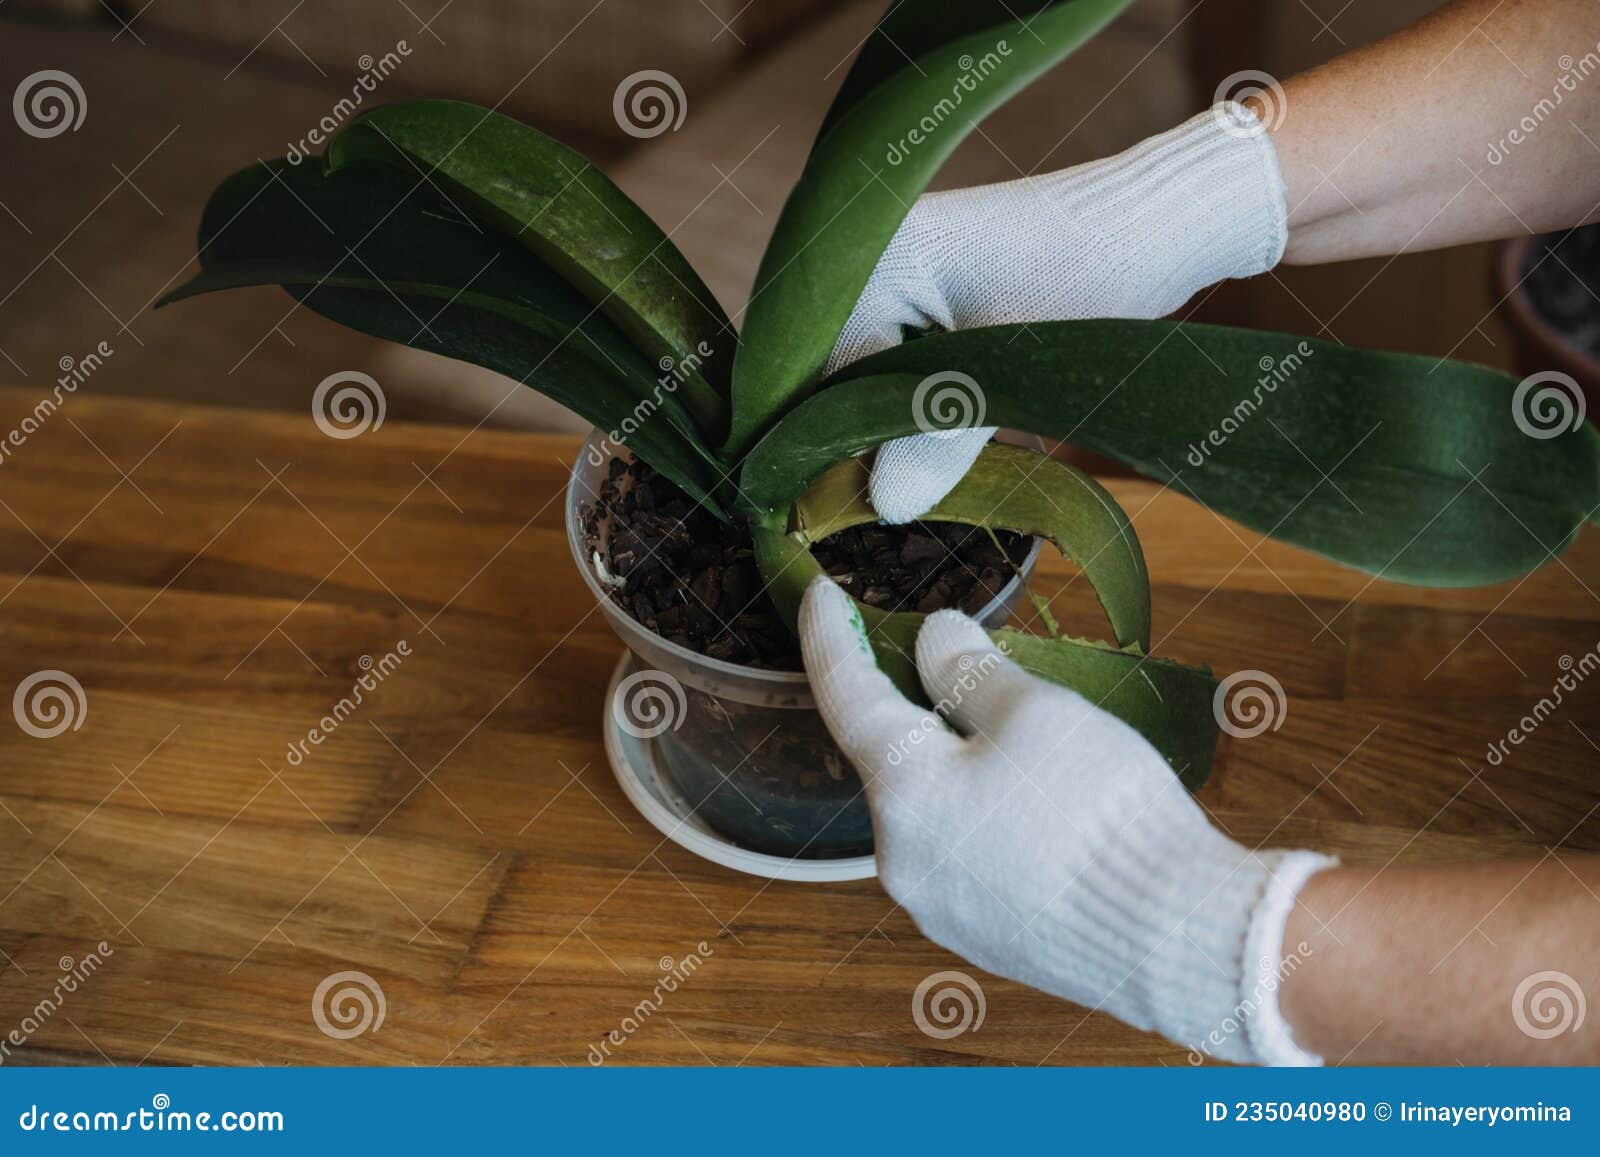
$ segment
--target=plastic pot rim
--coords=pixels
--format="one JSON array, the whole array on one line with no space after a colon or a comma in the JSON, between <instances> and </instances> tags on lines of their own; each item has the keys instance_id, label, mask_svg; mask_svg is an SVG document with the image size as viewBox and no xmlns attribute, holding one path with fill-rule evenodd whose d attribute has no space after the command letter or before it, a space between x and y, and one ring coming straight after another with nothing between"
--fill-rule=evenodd
<instances>
[{"instance_id":1,"label":"plastic pot rim","mask_svg":"<svg viewBox=\"0 0 1600 1157\"><path fill-rule=\"evenodd\" d=\"M727 678L769 686L773 693L809 694L809 683L805 671L784 671L753 667L717 659L672 642L648 629L612 600L594 572L593 561L586 556L586 543L579 511L583 503L597 498L582 481L585 464L593 453L604 454L608 469L610 461L625 455L604 449L612 440L596 427L586 439L569 476L565 505L566 532L572 557L584 581L623 643L631 648L633 639L641 639L645 648L658 648L685 665ZM983 620L1015 595L1015 588L1026 585L1044 542L1036 537L1029 552L1007 584L972 617Z\"/></svg>"}]
</instances>

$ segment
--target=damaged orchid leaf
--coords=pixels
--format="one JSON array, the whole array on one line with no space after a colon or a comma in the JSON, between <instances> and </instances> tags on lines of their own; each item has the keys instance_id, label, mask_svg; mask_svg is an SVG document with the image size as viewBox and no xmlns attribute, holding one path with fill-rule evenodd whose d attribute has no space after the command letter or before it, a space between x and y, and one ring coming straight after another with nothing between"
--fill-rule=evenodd
<instances>
[{"instance_id":1,"label":"damaged orchid leaf","mask_svg":"<svg viewBox=\"0 0 1600 1157\"><path fill-rule=\"evenodd\" d=\"M1009 530L1045 538L1084 572L1108 616L1117 644L1148 650L1150 643L1150 589L1142 551L1126 514L1103 487L1076 467L1019 447L993 443L986 447L962 481L923 518L927 520ZM795 504L790 531L801 543L812 544L845 528L878 521L866 498L868 468L864 460L852 458L836 464L816 480Z\"/></svg>"},{"instance_id":2,"label":"damaged orchid leaf","mask_svg":"<svg viewBox=\"0 0 1600 1157\"><path fill-rule=\"evenodd\" d=\"M1073 690L1136 729L1167 761L1184 784L1193 791L1204 783L1212 768L1219 731L1212 703L1218 683L1208 670L1145 655L1139 647L1116 648L1108 644L1069 637L1043 638L1007 628L988 631L1002 651L1031 673ZM856 602L878 666L910 700L928 705L914 662L915 640L925 615L908 612L888 612ZM752 530L759 566L770 578L775 605L792 626L797 620L800 600L808 583L824 570L797 537L757 526Z\"/></svg>"}]
</instances>

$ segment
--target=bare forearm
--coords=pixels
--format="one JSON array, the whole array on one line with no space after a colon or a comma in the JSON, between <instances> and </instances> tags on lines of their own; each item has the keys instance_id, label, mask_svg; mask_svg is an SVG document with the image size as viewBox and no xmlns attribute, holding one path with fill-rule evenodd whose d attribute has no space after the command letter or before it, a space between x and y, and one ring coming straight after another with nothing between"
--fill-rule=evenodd
<instances>
[{"instance_id":1,"label":"bare forearm","mask_svg":"<svg viewBox=\"0 0 1600 1157\"><path fill-rule=\"evenodd\" d=\"M1276 105L1251 104L1271 130L1286 184L1290 229L1285 261L1306 264L1415 251L1568 227L1600 214L1600 3L1582 0L1457 0L1404 30L1288 81Z\"/></svg>"},{"instance_id":2,"label":"bare forearm","mask_svg":"<svg viewBox=\"0 0 1600 1157\"><path fill-rule=\"evenodd\" d=\"M1577 1011L1589 996L1600 996L1600 856L1551 856L1543 860L1334 869L1314 876L1303 891L1285 932L1285 958L1296 963L1281 985L1280 1002L1299 1044L1333 1062L1588 1064L1600 1062L1600 1023L1587 1019L1576 1028Z\"/></svg>"}]
</instances>

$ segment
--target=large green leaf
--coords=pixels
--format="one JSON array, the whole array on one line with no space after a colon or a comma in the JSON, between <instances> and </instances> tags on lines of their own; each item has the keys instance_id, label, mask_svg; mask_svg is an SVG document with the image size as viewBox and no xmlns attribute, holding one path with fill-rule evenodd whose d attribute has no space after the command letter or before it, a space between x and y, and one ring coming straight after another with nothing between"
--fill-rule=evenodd
<instances>
[{"instance_id":1,"label":"large green leaf","mask_svg":"<svg viewBox=\"0 0 1600 1157\"><path fill-rule=\"evenodd\" d=\"M643 398L658 394L658 371L609 320L537 257L461 214L433 190L388 166L361 165L329 173L317 158L297 166L281 160L254 165L230 177L213 193L203 213L199 234L200 275L163 298L162 304L210 291L247 285L328 283L397 289L471 303L524 325L546 340L571 342L573 351L589 356L625 379ZM697 382L689 381L671 392L692 412L715 420L721 401ZM675 400L665 407L674 419L681 417ZM697 435L696 427L685 424L686 434Z\"/></svg>"},{"instance_id":2,"label":"large green leaf","mask_svg":"<svg viewBox=\"0 0 1600 1157\"><path fill-rule=\"evenodd\" d=\"M332 169L372 159L395 165L418 181L436 185L447 197L531 251L558 272L618 326L652 360L670 357L724 394L735 337L729 321L703 281L655 222L584 156L537 130L496 112L461 102L430 100L386 105L361 115L336 137L327 153ZM706 432L710 442L721 438L721 428Z\"/></svg>"},{"instance_id":3,"label":"large green leaf","mask_svg":"<svg viewBox=\"0 0 1600 1157\"><path fill-rule=\"evenodd\" d=\"M1586 424L1553 437L1531 437L1517 420L1517 380L1488 368L1415 356L1362 350L1286 335L1164 321L1098 320L984 328L922 338L865 359L786 416L749 455L739 479L744 500L767 525L781 525L791 503L828 465L895 437L951 425L955 416L917 411L918 388L930 373L964 372L980 383L986 411L983 421L1072 441L1120 460L1246 525L1382 578L1425 585L1464 586L1492 583L1528 573L1565 549L1600 505L1600 434Z\"/></svg>"},{"instance_id":4,"label":"large green leaf","mask_svg":"<svg viewBox=\"0 0 1600 1157\"><path fill-rule=\"evenodd\" d=\"M1127 649L1113 649L1105 644L1068 638L1050 639L1006 628L990 632L998 645L1018 664L1039 676L1072 689L1134 728L1158 750L1187 787L1197 791L1209 776L1219 736L1215 699L1218 683L1208 668L1191 666Z\"/></svg>"},{"instance_id":5,"label":"large green leaf","mask_svg":"<svg viewBox=\"0 0 1600 1157\"><path fill-rule=\"evenodd\" d=\"M1047 639L1004 628L989 633L1007 654L1027 670L1080 693L1139 731L1164 757L1186 786L1197 790L1210 773L1218 735L1213 703L1217 682L1208 670L1148 656L1135 647L1116 649L1102 643L1064 637ZM752 528L756 557L777 607L793 626L798 616L799 599L810 580L824 572L800 539L759 525ZM887 612L858 603L876 661L903 693L916 702L927 704L914 664L914 642L925 616L906 612Z\"/></svg>"},{"instance_id":6,"label":"large green leaf","mask_svg":"<svg viewBox=\"0 0 1600 1157\"><path fill-rule=\"evenodd\" d=\"M1103 486L1077 468L1020 447L996 444L986 447L960 483L925 516L926 520L1011 530L1044 537L1082 569L1108 617L1118 644L1148 651L1150 644L1150 591L1142 550L1127 516ZM790 531L801 543L814 543L845 528L879 520L866 498L869 473L864 459L852 458L836 464L815 481L795 504Z\"/></svg>"},{"instance_id":7,"label":"large green leaf","mask_svg":"<svg viewBox=\"0 0 1600 1157\"><path fill-rule=\"evenodd\" d=\"M1002 4L943 5L907 0L904 14L893 8L840 95L837 113L814 146L802 176L789 197L761 263L734 367L733 422L725 453L739 456L781 411L815 382L870 274L910 206L958 144L982 118L1091 37L1126 6L1129 0L1072 0L1046 5L1023 3L1011 13L997 13ZM910 43L895 70L890 71L891 38Z\"/></svg>"},{"instance_id":8,"label":"large green leaf","mask_svg":"<svg viewBox=\"0 0 1600 1157\"><path fill-rule=\"evenodd\" d=\"M509 323L498 314L457 301L439 308L436 299L381 290L324 285L284 287L306 305L331 320L375 336L455 358L470 350L469 360L536 388L600 427L618 413L628 413L629 396L614 376L606 374L594 362L562 348L530 339L525 329ZM713 497L719 474L682 439L669 436L669 425L646 418L630 432L614 428L618 440L720 517L725 514ZM427 328L418 327L415 316L432 310Z\"/></svg>"},{"instance_id":9,"label":"large green leaf","mask_svg":"<svg viewBox=\"0 0 1600 1157\"><path fill-rule=\"evenodd\" d=\"M692 397L691 383L664 389L654 370L623 334L564 281L529 253L465 219L437 194L387 167L364 166L326 175L319 160L296 166L280 161L252 166L225 181L209 200L200 225L198 276L166 297L162 304L210 291L252 285L281 284L340 321L369 333L495 368L554 398L604 429L619 431L620 441L700 498L721 475L679 399Z\"/></svg>"},{"instance_id":10,"label":"large green leaf","mask_svg":"<svg viewBox=\"0 0 1600 1157\"><path fill-rule=\"evenodd\" d=\"M820 140L857 104L881 84L919 58L944 45L990 28L1014 21L1027 21L1039 11L1059 4L1063 0L964 0L960 4L943 0L890 0L889 7L862 45L817 133Z\"/></svg>"}]
</instances>

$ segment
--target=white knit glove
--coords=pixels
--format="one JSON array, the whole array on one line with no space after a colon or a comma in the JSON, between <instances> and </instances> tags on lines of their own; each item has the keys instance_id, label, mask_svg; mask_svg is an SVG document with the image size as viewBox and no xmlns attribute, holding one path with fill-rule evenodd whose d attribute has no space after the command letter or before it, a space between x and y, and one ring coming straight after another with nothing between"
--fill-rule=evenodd
<instances>
[{"instance_id":1,"label":"white knit glove","mask_svg":"<svg viewBox=\"0 0 1600 1157\"><path fill-rule=\"evenodd\" d=\"M997 324L1108 317L1155 318L1174 312L1197 291L1225 278L1247 277L1271 269L1280 260L1287 237L1285 196L1274 147L1260 121L1241 105L1228 101L1111 158L1052 173L985 186L927 194L914 204L870 278L827 363L828 372L901 341L902 327L960 329ZM875 510L888 523L906 522L925 512L954 486L995 431L988 427L895 440L879 450L869 491Z\"/></svg>"},{"instance_id":2,"label":"white knit glove","mask_svg":"<svg viewBox=\"0 0 1600 1157\"><path fill-rule=\"evenodd\" d=\"M1036 678L1002 656L979 624L956 611L929 616L916 641L916 661L925 691L963 734L904 698L876 666L853 603L832 580L820 576L807 591L799 620L804 659L820 710L834 737L862 775L871 809L881 882L929 938L989 971L1091 1007L1228 1061L1276 1065L1319 1064L1321 1059L1297 1047L1276 1002L1285 924L1303 883L1334 860L1306 851L1252 852L1215 830L1158 753L1135 731L1075 693Z\"/></svg>"}]
</instances>

